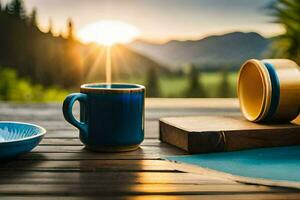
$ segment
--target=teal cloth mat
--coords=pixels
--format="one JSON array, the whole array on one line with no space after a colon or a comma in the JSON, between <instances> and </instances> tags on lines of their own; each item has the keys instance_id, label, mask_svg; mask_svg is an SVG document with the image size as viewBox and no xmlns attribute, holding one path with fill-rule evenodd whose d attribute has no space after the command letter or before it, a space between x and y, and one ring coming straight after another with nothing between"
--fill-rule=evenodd
<instances>
[{"instance_id":1,"label":"teal cloth mat","mask_svg":"<svg viewBox=\"0 0 300 200\"><path fill-rule=\"evenodd\" d=\"M282 181L300 182L300 146L291 146L289 147L263 148L259 149L248 150L229 152L202 154L183 156L175 156L167 157L168 160L176 161L179 162L198 166L203 167L244 177L259 178Z\"/></svg>"}]
</instances>

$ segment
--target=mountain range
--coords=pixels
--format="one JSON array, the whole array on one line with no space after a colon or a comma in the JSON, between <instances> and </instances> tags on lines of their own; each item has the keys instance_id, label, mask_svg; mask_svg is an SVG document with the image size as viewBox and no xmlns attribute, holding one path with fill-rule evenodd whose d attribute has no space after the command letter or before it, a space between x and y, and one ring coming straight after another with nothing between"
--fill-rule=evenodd
<instances>
[{"instance_id":1,"label":"mountain range","mask_svg":"<svg viewBox=\"0 0 300 200\"><path fill-rule=\"evenodd\" d=\"M246 33L242 32L233 32L228 34L208 36L202 39L182 41L172 40L162 44L151 43L143 40L136 40L129 44L129 47L136 51L141 53L150 58L172 69L177 69L187 64L194 64L198 66L206 67L208 66L218 68L225 65L238 66L247 59L255 58L259 59L262 58L267 51L270 44L270 40L255 32L250 32Z\"/></svg>"}]
</instances>

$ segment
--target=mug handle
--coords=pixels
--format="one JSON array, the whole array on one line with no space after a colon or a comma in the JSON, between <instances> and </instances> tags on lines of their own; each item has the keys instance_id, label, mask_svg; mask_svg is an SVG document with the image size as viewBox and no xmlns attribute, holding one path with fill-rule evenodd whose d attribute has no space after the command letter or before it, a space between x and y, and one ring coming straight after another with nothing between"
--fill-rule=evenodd
<instances>
[{"instance_id":1,"label":"mug handle","mask_svg":"<svg viewBox=\"0 0 300 200\"><path fill-rule=\"evenodd\" d=\"M78 100L79 102L84 103L86 102L87 96L86 94L80 93L73 93L69 95L68 95L64 101L63 104L63 109L62 107L64 117L66 121L67 121L71 124L76 127L83 132L86 137L88 133L88 127L86 122L82 122L77 120L74 116L72 112L74 103Z\"/></svg>"}]
</instances>

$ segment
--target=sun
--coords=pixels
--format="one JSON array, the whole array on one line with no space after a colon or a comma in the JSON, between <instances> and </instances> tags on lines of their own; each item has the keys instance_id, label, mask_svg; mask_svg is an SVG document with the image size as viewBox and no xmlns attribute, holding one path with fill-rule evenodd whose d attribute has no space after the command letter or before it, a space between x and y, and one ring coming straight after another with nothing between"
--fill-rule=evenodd
<instances>
[{"instance_id":1,"label":"sun","mask_svg":"<svg viewBox=\"0 0 300 200\"><path fill-rule=\"evenodd\" d=\"M140 34L140 31L134 26L120 21L108 20L102 20L104 21L100 21L93 23L89 24L81 29L79 30L78 35L79 39L83 42L86 43L95 42L102 45L111 46L115 44L122 43L122 44L130 42Z\"/></svg>"}]
</instances>

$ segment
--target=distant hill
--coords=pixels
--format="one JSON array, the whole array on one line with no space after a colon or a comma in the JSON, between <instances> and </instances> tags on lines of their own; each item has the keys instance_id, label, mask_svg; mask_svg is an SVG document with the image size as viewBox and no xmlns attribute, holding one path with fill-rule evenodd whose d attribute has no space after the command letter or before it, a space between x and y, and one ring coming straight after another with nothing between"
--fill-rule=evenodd
<instances>
[{"instance_id":1,"label":"distant hill","mask_svg":"<svg viewBox=\"0 0 300 200\"><path fill-rule=\"evenodd\" d=\"M254 58L261 58L271 42L266 38L257 33L253 32L246 33L240 32L233 32L228 34L211 36L199 40L179 41L173 40L163 44L158 44L150 43L145 41L137 40L129 44L131 48L151 58L167 65L172 69L191 63L199 65L213 66L216 67L223 65L239 65L247 59Z\"/></svg>"}]
</instances>

